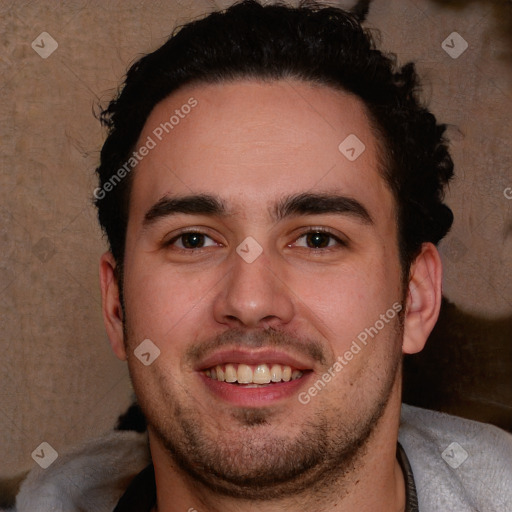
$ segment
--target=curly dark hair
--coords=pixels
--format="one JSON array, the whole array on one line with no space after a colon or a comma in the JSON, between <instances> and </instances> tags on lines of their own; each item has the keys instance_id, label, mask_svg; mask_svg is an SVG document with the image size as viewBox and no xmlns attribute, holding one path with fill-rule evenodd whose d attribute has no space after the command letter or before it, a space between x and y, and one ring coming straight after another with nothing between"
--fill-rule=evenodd
<instances>
[{"instance_id":1,"label":"curly dark hair","mask_svg":"<svg viewBox=\"0 0 512 512\"><path fill-rule=\"evenodd\" d=\"M97 171L100 187L94 192L99 221L106 234L117 265L122 268L132 173L112 186L104 188L116 173L130 158L147 118L155 105L179 88L192 83L218 83L246 78L273 80L293 78L351 92L363 100L381 147L381 171L396 200L400 258L405 277L423 242L437 243L448 232L453 220L452 211L443 203L445 186L453 175L453 165L444 136L445 129L420 101L418 76L412 63L399 67L394 55L386 55L376 49L371 32L362 28L356 16L343 10L313 2L302 2L297 8L278 4L264 6L254 0L244 0L221 12L216 12L177 29L164 45L134 63L127 73L122 90L101 114L101 121L109 130L101 152L101 161Z\"/></svg>"}]
</instances>

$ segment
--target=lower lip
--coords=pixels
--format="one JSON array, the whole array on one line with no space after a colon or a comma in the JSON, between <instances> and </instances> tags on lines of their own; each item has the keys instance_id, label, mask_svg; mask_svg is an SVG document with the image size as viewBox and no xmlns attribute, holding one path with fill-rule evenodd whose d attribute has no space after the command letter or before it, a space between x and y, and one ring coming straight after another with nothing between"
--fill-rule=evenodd
<instances>
[{"instance_id":1,"label":"lower lip","mask_svg":"<svg viewBox=\"0 0 512 512\"><path fill-rule=\"evenodd\" d=\"M286 382L282 382L259 387L248 387L215 380L208 377L202 372L199 372L199 376L210 391L216 396L227 402L237 406L246 407L257 407L273 405L276 402L296 395L300 387L305 386L312 372L307 372L300 378Z\"/></svg>"}]
</instances>

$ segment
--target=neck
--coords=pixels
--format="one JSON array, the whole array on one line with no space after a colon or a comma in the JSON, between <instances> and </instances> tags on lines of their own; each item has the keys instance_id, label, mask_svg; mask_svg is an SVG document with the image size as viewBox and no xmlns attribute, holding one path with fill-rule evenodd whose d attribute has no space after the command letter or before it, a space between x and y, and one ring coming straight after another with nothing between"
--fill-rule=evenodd
<instances>
[{"instance_id":1,"label":"neck","mask_svg":"<svg viewBox=\"0 0 512 512\"><path fill-rule=\"evenodd\" d=\"M219 494L194 479L177 466L168 452L150 432L150 443L155 472L157 491L157 512L197 511L250 512L275 512L301 510L316 512L332 511L345 512L356 510L360 512L403 512L405 508L405 483L403 474L396 457L396 451L400 411L400 393L393 393L383 415L364 448L360 453L351 472L333 476L329 481L322 480L322 485L315 489L309 487L301 493L290 497L273 500L242 500Z\"/></svg>"}]
</instances>

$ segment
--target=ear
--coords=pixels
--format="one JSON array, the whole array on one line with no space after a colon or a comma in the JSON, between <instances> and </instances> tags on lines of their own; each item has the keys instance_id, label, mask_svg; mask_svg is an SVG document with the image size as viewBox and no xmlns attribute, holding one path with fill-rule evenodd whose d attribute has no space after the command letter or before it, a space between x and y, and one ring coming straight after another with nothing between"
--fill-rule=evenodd
<instances>
[{"instance_id":1,"label":"ear","mask_svg":"<svg viewBox=\"0 0 512 512\"><path fill-rule=\"evenodd\" d=\"M424 243L419 254L411 266L404 324L403 353L410 354L420 352L423 348L438 318L442 299L442 263L436 247L431 243Z\"/></svg>"},{"instance_id":2,"label":"ear","mask_svg":"<svg viewBox=\"0 0 512 512\"><path fill-rule=\"evenodd\" d=\"M124 343L123 322L123 314L119 294L119 284L117 280L115 269L116 269L116 263L113 256L110 252L105 252L100 259L100 280L102 299L102 309L104 322L112 349L117 357L122 360L126 360L127 357Z\"/></svg>"}]
</instances>

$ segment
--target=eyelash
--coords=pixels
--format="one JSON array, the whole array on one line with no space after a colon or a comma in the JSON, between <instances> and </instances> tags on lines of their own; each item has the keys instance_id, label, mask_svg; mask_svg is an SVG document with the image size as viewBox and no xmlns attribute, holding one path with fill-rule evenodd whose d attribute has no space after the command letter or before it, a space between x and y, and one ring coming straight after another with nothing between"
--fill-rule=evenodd
<instances>
[{"instance_id":1,"label":"eyelash","mask_svg":"<svg viewBox=\"0 0 512 512\"><path fill-rule=\"evenodd\" d=\"M310 234L322 234L326 235L337 243L337 246L330 246L323 248L310 248L306 247L306 249L310 249L316 251L322 250L323 251L330 251L338 249L341 247L346 247L349 245L346 241L335 235L329 230L325 228L320 227L316 228L310 228L299 235L294 243L301 238Z\"/></svg>"},{"instance_id":2,"label":"eyelash","mask_svg":"<svg viewBox=\"0 0 512 512\"><path fill-rule=\"evenodd\" d=\"M204 236L213 240L214 239L202 231L193 229L188 229L180 233L169 240L164 242L163 244L165 247L169 247L173 246L175 242L181 238L186 235L193 234L204 235ZM175 248L175 250L188 253L195 251L196 252L200 250L205 248L201 247L198 249Z\"/></svg>"},{"instance_id":3,"label":"eyelash","mask_svg":"<svg viewBox=\"0 0 512 512\"><path fill-rule=\"evenodd\" d=\"M312 250L316 252L321 251L330 251L338 249L341 247L347 247L348 243L344 240L341 239L326 228L318 227L311 227L299 234L299 236L291 244L287 244L287 248L297 243L297 241L306 236L312 234L324 234L328 236L338 244L338 247L329 246L324 248L315 248L301 247L303 248ZM199 230L189 229L180 233L164 243L164 247L171 247L181 238L186 235L193 234L197 234L202 235L213 240L213 238L207 235L207 234ZM192 248L179 248L174 247L174 250L185 253L198 252L206 247Z\"/></svg>"}]
</instances>

